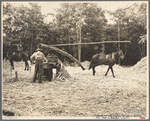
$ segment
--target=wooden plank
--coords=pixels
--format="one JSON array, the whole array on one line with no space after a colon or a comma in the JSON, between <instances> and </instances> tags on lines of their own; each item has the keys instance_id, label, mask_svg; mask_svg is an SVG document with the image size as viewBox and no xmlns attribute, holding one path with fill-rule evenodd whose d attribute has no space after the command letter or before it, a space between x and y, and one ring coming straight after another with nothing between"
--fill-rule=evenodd
<instances>
[{"instance_id":1,"label":"wooden plank","mask_svg":"<svg viewBox=\"0 0 150 121\"><path fill-rule=\"evenodd\" d=\"M105 41L101 42L97 42L85 43L79 43L65 44L59 44L51 45L47 45L50 47L59 46L63 46L76 45L81 45L94 44L98 44L111 43L130 43L130 41ZM42 43L41 42L41 44L42 44Z\"/></svg>"}]
</instances>

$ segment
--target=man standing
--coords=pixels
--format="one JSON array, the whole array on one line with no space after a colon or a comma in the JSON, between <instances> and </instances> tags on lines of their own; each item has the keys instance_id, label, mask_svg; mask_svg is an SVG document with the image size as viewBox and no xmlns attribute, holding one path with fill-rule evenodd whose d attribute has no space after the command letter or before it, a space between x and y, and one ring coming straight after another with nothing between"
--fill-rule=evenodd
<instances>
[{"instance_id":1,"label":"man standing","mask_svg":"<svg viewBox=\"0 0 150 121\"><path fill-rule=\"evenodd\" d=\"M47 63L47 60L45 56L41 51L43 50L39 48L38 47L37 52L33 53L33 54L30 58L31 62L33 63L34 60L35 62L35 68L33 80L32 82L35 82L36 80L37 72L38 74L38 82L41 83L42 79L42 73L43 67L42 69L43 63L43 61L46 61Z\"/></svg>"}]
</instances>

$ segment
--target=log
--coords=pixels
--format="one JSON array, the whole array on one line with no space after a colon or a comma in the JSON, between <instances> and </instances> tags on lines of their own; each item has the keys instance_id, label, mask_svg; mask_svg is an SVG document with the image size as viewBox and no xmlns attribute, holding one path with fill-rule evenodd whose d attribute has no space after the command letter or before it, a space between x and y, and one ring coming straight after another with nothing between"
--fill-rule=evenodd
<instances>
[{"instance_id":1,"label":"log","mask_svg":"<svg viewBox=\"0 0 150 121\"><path fill-rule=\"evenodd\" d=\"M55 47L51 47L48 45L40 43L40 44L42 47L46 47L59 53L65 56L66 56L78 64L82 69L82 70L86 70L85 69L82 65L78 60L68 53Z\"/></svg>"}]
</instances>

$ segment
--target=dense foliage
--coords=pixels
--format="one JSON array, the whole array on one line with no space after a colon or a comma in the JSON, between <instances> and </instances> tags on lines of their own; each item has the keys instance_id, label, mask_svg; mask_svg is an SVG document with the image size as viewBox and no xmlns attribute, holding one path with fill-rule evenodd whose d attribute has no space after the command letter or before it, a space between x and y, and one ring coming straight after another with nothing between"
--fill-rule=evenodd
<instances>
[{"instance_id":1,"label":"dense foliage","mask_svg":"<svg viewBox=\"0 0 150 121\"><path fill-rule=\"evenodd\" d=\"M23 46L24 50L28 50L32 53L35 51L37 46L40 42L48 45L53 44L58 44L75 43L79 42L80 32L81 29L81 41L85 43L91 42L118 41L118 35L121 42L127 40L132 42L130 43L126 43L120 44L123 51L126 55L124 60L121 64L132 65L139 61L142 57L146 56L147 34L147 4L143 3L139 4L134 4L128 8L122 9L118 9L114 12L110 12L102 9L103 8L98 7L96 3L62 3L60 8L56 9L56 13L54 16L53 22L45 23L44 20L45 15L42 15L41 8L38 4L34 3L29 3L30 7L25 7L23 4L18 7L14 6L9 3L3 4L3 40L4 44L9 44L15 40L19 41ZM86 45L82 45L81 58L82 61L88 60L89 61L94 54L101 52L110 53L114 51L117 51L118 45L117 43L109 44ZM78 58L78 46L64 46L59 48L64 50L71 54L76 58ZM106 12L113 16L114 24L108 24L108 20L104 17Z\"/></svg>"}]
</instances>

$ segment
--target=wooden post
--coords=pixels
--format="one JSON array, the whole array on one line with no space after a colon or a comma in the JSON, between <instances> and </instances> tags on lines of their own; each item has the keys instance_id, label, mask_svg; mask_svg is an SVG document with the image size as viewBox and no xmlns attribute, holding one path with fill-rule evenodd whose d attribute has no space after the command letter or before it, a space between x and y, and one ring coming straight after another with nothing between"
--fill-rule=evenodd
<instances>
[{"instance_id":1,"label":"wooden post","mask_svg":"<svg viewBox=\"0 0 150 121\"><path fill-rule=\"evenodd\" d=\"M15 77L14 82L16 81L20 81L18 79L17 71L15 71L16 79Z\"/></svg>"},{"instance_id":2,"label":"wooden post","mask_svg":"<svg viewBox=\"0 0 150 121\"><path fill-rule=\"evenodd\" d=\"M127 52L127 42L125 44L125 55ZM128 40L124 40L126 41Z\"/></svg>"},{"instance_id":3,"label":"wooden post","mask_svg":"<svg viewBox=\"0 0 150 121\"><path fill-rule=\"evenodd\" d=\"M78 59L80 63L81 61L81 45L78 45ZM79 42L77 43L81 43L81 24L79 30L80 28L80 32L78 33L80 33L79 38Z\"/></svg>"},{"instance_id":4,"label":"wooden post","mask_svg":"<svg viewBox=\"0 0 150 121\"><path fill-rule=\"evenodd\" d=\"M80 14L79 27L79 34L80 32L79 39L79 43L81 43L81 30L82 18L82 11L81 9ZM80 63L81 61L81 45L78 45L78 59ZM80 4L82 5L82 3ZM82 7L83 7L84 6L82 6Z\"/></svg>"},{"instance_id":5,"label":"wooden post","mask_svg":"<svg viewBox=\"0 0 150 121\"><path fill-rule=\"evenodd\" d=\"M77 30L77 36L76 43L78 43L78 27ZM78 52L76 50L76 59L77 57L78 53L77 55ZM76 47L78 47L77 45ZM78 49L77 48L77 50L78 50ZM74 57L75 57L75 56L74 55Z\"/></svg>"},{"instance_id":6,"label":"wooden post","mask_svg":"<svg viewBox=\"0 0 150 121\"><path fill-rule=\"evenodd\" d=\"M79 33L80 33L79 35L79 42L78 43L81 43L81 24L82 24L82 11L84 10L84 7L83 4L81 3L81 7L83 8L80 10L80 20L78 21L78 26L79 26ZM79 60L79 62L81 62L81 44L80 45L78 45L78 60ZM83 9L83 10L82 9Z\"/></svg>"},{"instance_id":7,"label":"wooden post","mask_svg":"<svg viewBox=\"0 0 150 121\"><path fill-rule=\"evenodd\" d=\"M118 41L120 41L120 24L119 26L120 22L120 18L118 21ZM118 51L120 51L120 42L118 42ZM120 62L120 58L118 58L118 62L119 66L121 63Z\"/></svg>"}]
</instances>

